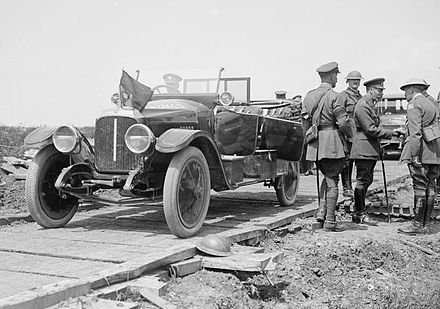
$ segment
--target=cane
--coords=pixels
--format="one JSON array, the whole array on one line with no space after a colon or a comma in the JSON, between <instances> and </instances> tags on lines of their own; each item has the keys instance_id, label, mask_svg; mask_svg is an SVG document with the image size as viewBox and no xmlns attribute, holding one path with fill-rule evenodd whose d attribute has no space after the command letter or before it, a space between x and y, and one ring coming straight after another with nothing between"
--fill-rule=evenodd
<instances>
[{"instance_id":1,"label":"cane","mask_svg":"<svg viewBox=\"0 0 440 309\"><path fill-rule=\"evenodd\" d=\"M320 191L319 176L319 170L317 164L316 165L316 181L318 197L318 207L322 206L321 205Z\"/></svg>"},{"instance_id":2,"label":"cane","mask_svg":"<svg viewBox=\"0 0 440 309\"><path fill-rule=\"evenodd\" d=\"M380 147L380 158L382 166L382 171L383 177L384 187L386 202L387 212L388 218L388 222L391 223L391 218L389 204L388 196L387 187L386 175L384 162L383 155L383 148L389 145L391 143L388 143Z\"/></svg>"}]
</instances>

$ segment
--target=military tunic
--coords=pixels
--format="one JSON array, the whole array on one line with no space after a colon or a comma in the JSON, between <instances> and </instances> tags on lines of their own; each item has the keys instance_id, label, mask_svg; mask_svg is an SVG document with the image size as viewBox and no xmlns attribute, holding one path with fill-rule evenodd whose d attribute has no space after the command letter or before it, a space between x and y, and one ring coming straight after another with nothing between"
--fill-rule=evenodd
<instances>
[{"instance_id":1,"label":"military tunic","mask_svg":"<svg viewBox=\"0 0 440 309\"><path fill-rule=\"evenodd\" d=\"M440 176L440 138L427 142L423 137L423 128L434 124L438 123L439 113L438 108L433 101L421 94L416 94L412 100L408 103L407 114L407 129L408 137L406 138L402 153L400 158L400 162L408 164L410 174L413 180L413 188L416 196L434 196L436 191L435 186L435 182ZM422 166L417 166L412 164L417 157Z\"/></svg>"},{"instance_id":2,"label":"military tunic","mask_svg":"<svg viewBox=\"0 0 440 309\"><path fill-rule=\"evenodd\" d=\"M351 151L350 158L353 159L378 160L380 151L380 139L390 139L392 136L393 130L384 129L380 124L380 119L372 98L370 94L367 94L361 98L356 105L354 115L355 113L355 121L356 131L353 141L353 145Z\"/></svg>"},{"instance_id":3,"label":"military tunic","mask_svg":"<svg viewBox=\"0 0 440 309\"><path fill-rule=\"evenodd\" d=\"M354 119L354 111L356 103L362 98L362 96L359 91L351 89L352 88L347 88L347 89L343 91L338 95L337 100L339 105L344 106L350 120L350 135L346 136L346 137L349 142L353 142L353 137L355 133L356 129Z\"/></svg>"},{"instance_id":4,"label":"military tunic","mask_svg":"<svg viewBox=\"0 0 440 309\"><path fill-rule=\"evenodd\" d=\"M356 188L366 191L373 181L374 166L379 158L380 148L380 139L383 138L389 139L392 135L392 131L383 128L380 124L380 120L373 100L370 94L368 93L359 100L355 107L355 122L356 130L350 155L350 158L355 160L356 168Z\"/></svg>"},{"instance_id":5,"label":"military tunic","mask_svg":"<svg viewBox=\"0 0 440 309\"><path fill-rule=\"evenodd\" d=\"M430 142L426 142L423 138L422 128L433 124L438 121L438 110L432 101L420 94L415 96L408 104L407 113L407 128L408 136L405 142L402 153L400 158L400 162L405 163L411 163L413 158L417 157L422 164L440 164L440 138Z\"/></svg>"},{"instance_id":6,"label":"military tunic","mask_svg":"<svg viewBox=\"0 0 440 309\"><path fill-rule=\"evenodd\" d=\"M336 99L339 94L332 89L331 84L322 83L319 87L309 92L304 99L302 112L303 118L303 127L304 133L312 124L312 118L311 111L324 92L322 99L324 103L320 117L318 137L318 141L308 145L306 157L307 161L318 161L324 159L339 159L345 157L346 147L343 135L350 131L349 125L348 116L343 106L339 105Z\"/></svg>"}]
</instances>

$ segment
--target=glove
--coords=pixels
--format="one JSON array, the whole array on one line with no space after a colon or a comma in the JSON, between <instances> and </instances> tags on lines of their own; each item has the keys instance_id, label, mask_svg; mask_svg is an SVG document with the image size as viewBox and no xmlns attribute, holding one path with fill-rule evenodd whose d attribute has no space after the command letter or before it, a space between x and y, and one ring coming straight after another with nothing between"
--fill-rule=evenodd
<instances>
[{"instance_id":1,"label":"glove","mask_svg":"<svg viewBox=\"0 0 440 309\"><path fill-rule=\"evenodd\" d=\"M396 136L398 137L402 135L403 136L405 136L406 132L407 131L403 128L397 128L393 130L393 134L391 135Z\"/></svg>"},{"instance_id":2,"label":"glove","mask_svg":"<svg viewBox=\"0 0 440 309\"><path fill-rule=\"evenodd\" d=\"M412 164L413 166L418 168L422 167L422 163L420 161L418 157L412 157Z\"/></svg>"}]
</instances>

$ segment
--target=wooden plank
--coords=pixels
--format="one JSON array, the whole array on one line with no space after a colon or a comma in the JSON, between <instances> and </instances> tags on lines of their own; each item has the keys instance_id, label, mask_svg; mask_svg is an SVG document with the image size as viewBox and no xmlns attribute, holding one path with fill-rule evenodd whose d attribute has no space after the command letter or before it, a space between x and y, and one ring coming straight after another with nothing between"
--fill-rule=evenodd
<instances>
[{"instance_id":1,"label":"wooden plank","mask_svg":"<svg viewBox=\"0 0 440 309\"><path fill-rule=\"evenodd\" d=\"M145 288L149 289L152 293L158 296L162 296L166 294L167 292L167 287L169 283L170 282L164 282L162 278L158 276L143 276L129 282L129 286L132 288Z\"/></svg>"},{"instance_id":2,"label":"wooden plank","mask_svg":"<svg viewBox=\"0 0 440 309\"><path fill-rule=\"evenodd\" d=\"M55 283L63 279L62 278L40 274L6 271L0 270L0 278L3 278L0 281L0 300L4 298L9 297L30 289L34 289L37 287L50 284Z\"/></svg>"},{"instance_id":3,"label":"wooden plank","mask_svg":"<svg viewBox=\"0 0 440 309\"><path fill-rule=\"evenodd\" d=\"M202 257L198 256L193 257L193 258L175 263L171 264L169 267L169 271L172 277L181 277L194 273L198 271L202 268Z\"/></svg>"},{"instance_id":4,"label":"wooden plank","mask_svg":"<svg viewBox=\"0 0 440 309\"><path fill-rule=\"evenodd\" d=\"M151 253L105 270L95 275L93 275L88 279L91 283L91 288L96 289L111 284L136 278L147 272L185 259L192 258L196 253L195 245L188 243L183 243L183 244L159 251L151 252Z\"/></svg>"},{"instance_id":5,"label":"wooden plank","mask_svg":"<svg viewBox=\"0 0 440 309\"><path fill-rule=\"evenodd\" d=\"M163 281L163 275L160 273L156 275L143 276L136 279L119 283L114 284L110 286L99 289L88 295L91 296L95 296L107 299L111 299L113 300L117 299L120 294L126 293L127 289L130 289L134 287L149 288L152 292L158 296L162 296L166 294L167 290L168 282ZM166 271L167 279L169 274Z\"/></svg>"},{"instance_id":6,"label":"wooden plank","mask_svg":"<svg viewBox=\"0 0 440 309\"><path fill-rule=\"evenodd\" d=\"M231 251L235 254L247 254L260 253L264 252L264 248L262 247L258 247L244 246L236 244L233 244L231 247Z\"/></svg>"},{"instance_id":7,"label":"wooden plank","mask_svg":"<svg viewBox=\"0 0 440 309\"><path fill-rule=\"evenodd\" d=\"M23 168L24 167L14 165L6 162L7 163L4 163L0 166L2 170L9 174L20 174L24 175L27 173L27 169Z\"/></svg>"},{"instance_id":8,"label":"wooden plank","mask_svg":"<svg viewBox=\"0 0 440 309\"><path fill-rule=\"evenodd\" d=\"M4 158L3 156L3 161L4 161L10 164L15 165L19 165L25 167L23 168L28 168L29 165L27 161L25 160L14 157L9 156L5 156Z\"/></svg>"},{"instance_id":9,"label":"wooden plank","mask_svg":"<svg viewBox=\"0 0 440 309\"><path fill-rule=\"evenodd\" d=\"M14 233L14 238L8 238L6 233L0 233L0 251L5 252L11 252L36 255L47 256L62 258L79 259L112 263L122 263L130 259L137 258L152 251L148 246L148 241L138 246L117 245L109 246L105 244L81 242L82 241L59 240L53 240L49 242L44 238Z\"/></svg>"},{"instance_id":10,"label":"wooden plank","mask_svg":"<svg viewBox=\"0 0 440 309\"><path fill-rule=\"evenodd\" d=\"M264 235L266 231L266 229L261 227L245 227L247 228L229 230L222 233L220 233L220 235L226 237L229 242L232 243L238 242L260 236Z\"/></svg>"},{"instance_id":11,"label":"wooden plank","mask_svg":"<svg viewBox=\"0 0 440 309\"><path fill-rule=\"evenodd\" d=\"M73 298L62 302L62 303L50 307L47 309L80 309L84 308L91 309L134 309L139 308L140 304L131 302L117 301L115 300L103 299L95 297L90 297L82 296L84 297Z\"/></svg>"},{"instance_id":12,"label":"wooden plank","mask_svg":"<svg viewBox=\"0 0 440 309\"><path fill-rule=\"evenodd\" d=\"M204 256L202 259L202 266L205 268L228 270L242 271L249 272L258 272L263 271L271 259L272 258L269 254L261 253L256 253L254 254L237 254L225 257L212 257Z\"/></svg>"},{"instance_id":13,"label":"wooden plank","mask_svg":"<svg viewBox=\"0 0 440 309\"><path fill-rule=\"evenodd\" d=\"M271 254L271 258L265 268L264 271L272 271L276 270L278 266L284 259L284 252L279 252L277 253L273 253Z\"/></svg>"},{"instance_id":14,"label":"wooden plank","mask_svg":"<svg viewBox=\"0 0 440 309\"><path fill-rule=\"evenodd\" d=\"M289 209L283 212L281 212L271 217L263 218L257 223L254 224L258 226L263 226L268 229L273 229L290 223L296 219L301 218L309 217L313 216L318 208L317 201L303 206L297 209Z\"/></svg>"},{"instance_id":15,"label":"wooden plank","mask_svg":"<svg viewBox=\"0 0 440 309\"><path fill-rule=\"evenodd\" d=\"M147 299L147 301L148 301L162 309L177 309L178 307L171 303L156 295L146 288L139 288L138 290L141 295Z\"/></svg>"},{"instance_id":16,"label":"wooden plank","mask_svg":"<svg viewBox=\"0 0 440 309\"><path fill-rule=\"evenodd\" d=\"M33 309L46 308L72 297L78 297L87 294L90 290L90 282L86 280L79 279L75 280L67 280L29 290L16 295L1 299L0 300L0 308L5 309Z\"/></svg>"},{"instance_id":17,"label":"wooden plank","mask_svg":"<svg viewBox=\"0 0 440 309\"><path fill-rule=\"evenodd\" d=\"M114 263L110 263L95 261L82 260L59 258L44 256L37 256L33 255L8 252L0 252L0 270L18 273L38 274L48 276L58 277L58 281L64 278L77 278L88 275L92 271L99 271L114 265ZM0 288L3 284L0 279Z\"/></svg>"}]
</instances>

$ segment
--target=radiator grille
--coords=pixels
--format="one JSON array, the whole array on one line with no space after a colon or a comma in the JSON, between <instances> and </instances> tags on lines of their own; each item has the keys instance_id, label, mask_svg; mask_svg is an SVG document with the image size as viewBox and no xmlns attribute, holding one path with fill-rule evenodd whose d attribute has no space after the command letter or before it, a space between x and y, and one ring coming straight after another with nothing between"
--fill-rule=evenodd
<instances>
[{"instance_id":1,"label":"radiator grille","mask_svg":"<svg viewBox=\"0 0 440 309\"><path fill-rule=\"evenodd\" d=\"M141 157L132 153L126 146L124 140L124 136L127 129L132 125L136 123L136 120L128 117L112 116L100 118L96 121L95 132L95 143L96 165L98 171L107 172L127 172L137 167L140 162Z\"/></svg>"}]
</instances>

